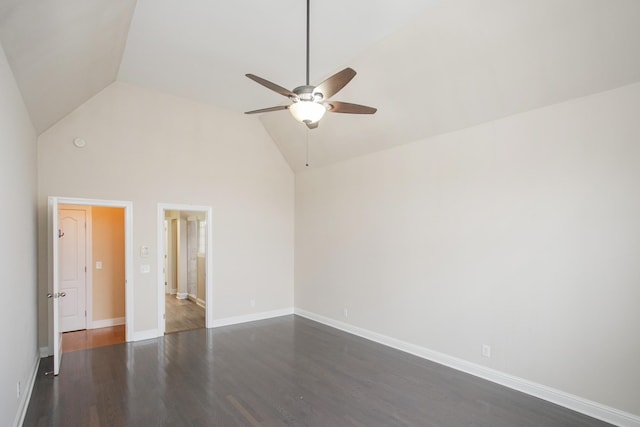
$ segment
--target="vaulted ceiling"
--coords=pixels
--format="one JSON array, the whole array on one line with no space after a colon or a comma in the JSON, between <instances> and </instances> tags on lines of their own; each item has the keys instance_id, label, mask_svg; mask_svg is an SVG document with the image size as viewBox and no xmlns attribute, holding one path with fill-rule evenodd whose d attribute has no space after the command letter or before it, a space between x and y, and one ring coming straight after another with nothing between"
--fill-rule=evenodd
<instances>
[{"instance_id":1,"label":"vaulted ceiling","mask_svg":"<svg viewBox=\"0 0 640 427\"><path fill-rule=\"evenodd\" d=\"M373 116L327 114L317 129L309 132L311 165L319 166L597 92L640 81L640 3L636 0L361 0L311 0L311 83L317 83L348 65L359 74L335 99L375 106L380 110ZM305 0L241 0L224 2L205 0L4 0L0 5L0 39L37 131L44 131L116 79L240 112L287 103L286 99L243 77L251 72L290 89L305 83ZM261 121L294 170L304 169L307 128L293 120L285 110L252 117Z\"/></svg>"}]
</instances>

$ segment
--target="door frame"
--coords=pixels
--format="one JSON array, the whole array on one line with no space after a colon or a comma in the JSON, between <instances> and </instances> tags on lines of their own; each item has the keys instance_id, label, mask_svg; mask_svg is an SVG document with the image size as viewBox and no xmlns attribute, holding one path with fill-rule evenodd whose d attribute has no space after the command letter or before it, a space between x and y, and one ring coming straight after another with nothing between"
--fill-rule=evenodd
<instances>
[{"instance_id":1,"label":"door frame","mask_svg":"<svg viewBox=\"0 0 640 427\"><path fill-rule=\"evenodd\" d=\"M205 215L207 238L205 260L205 299L206 303L205 312L205 328L211 328L214 326L213 293L214 288L213 275L213 258L212 254L213 240L213 228L212 223L213 215L211 206L202 206L181 204L163 203L158 203L157 218L157 273L158 283L157 290L158 298L157 302L158 324L158 331L160 336L164 335L166 326L165 321L165 297L164 274L163 270L164 266L164 229L165 211L171 210L197 212Z\"/></svg>"},{"instance_id":2,"label":"door frame","mask_svg":"<svg viewBox=\"0 0 640 427\"><path fill-rule=\"evenodd\" d=\"M49 210L48 215L48 224L50 239L54 230L57 230L57 224L52 223L54 219L57 221L59 205L68 205L124 208L124 224L125 246L125 340L129 342L134 340L134 296L133 292L134 288L133 271L133 203L129 201L125 201L49 196L48 199ZM54 270L53 266L58 262L58 244L56 239L49 247L48 289L54 289L54 283L59 280L54 275ZM54 327L50 329L49 348L53 350L54 345L55 325L57 321L49 316L51 323Z\"/></svg>"}]
</instances>

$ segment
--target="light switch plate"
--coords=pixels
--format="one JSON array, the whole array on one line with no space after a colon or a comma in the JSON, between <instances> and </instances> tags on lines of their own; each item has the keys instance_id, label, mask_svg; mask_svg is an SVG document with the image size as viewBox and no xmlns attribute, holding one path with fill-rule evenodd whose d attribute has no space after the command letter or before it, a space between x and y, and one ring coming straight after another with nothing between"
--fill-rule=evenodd
<instances>
[{"instance_id":1,"label":"light switch plate","mask_svg":"<svg viewBox=\"0 0 640 427\"><path fill-rule=\"evenodd\" d=\"M96 266L94 267L98 270L102 269L103 268L102 261L96 261Z\"/></svg>"}]
</instances>

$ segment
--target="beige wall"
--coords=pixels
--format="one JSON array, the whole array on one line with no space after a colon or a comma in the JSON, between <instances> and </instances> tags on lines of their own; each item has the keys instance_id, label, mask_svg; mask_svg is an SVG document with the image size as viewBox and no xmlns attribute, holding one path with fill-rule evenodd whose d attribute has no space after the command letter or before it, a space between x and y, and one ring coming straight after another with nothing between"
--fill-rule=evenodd
<instances>
[{"instance_id":1,"label":"beige wall","mask_svg":"<svg viewBox=\"0 0 640 427\"><path fill-rule=\"evenodd\" d=\"M294 175L256 117L252 117L122 83L114 83L41 135L38 139L39 264L41 293L46 292L46 199L51 196L133 201L133 325L135 332L154 331L158 326L157 304L159 287L157 273L157 203L191 204L212 207L213 257L213 318L218 319L293 307L293 291ZM47 312L40 309L40 343L47 344ZM80 150L71 144L75 136L87 140L87 146ZM140 256L140 246L149 246L150 255L147 259ZM141 273L141 265L150 265L150 273ZM257 302L255 308L249 304L254 297Z\"/></svg>"},{"instance_id":2,"label":"beige wall","mask_svg":"<svg viewBox=\"0 0 640 427\"><path fill-rule=\"evenodd\" d=\"M14 425L20 408L25 402L27 386L39 354L37 343L37 332L36 241L36 134L30 120L3 50L0 45L0 195L2 202L0 213L0 223L4 225L0 244L0 270L3 276L1 288L3 296L0 302L0 325L2 341L0 357L0 426ZM21 398L16 397L18 380L22 387ZM44 298L41 307L46 314L48 300ZM46 287L40 291L44 297Z\"/></svg>"},{"instance_id":3,"label":"beige wall","mask_svg":"<svg viewBox=\"0 0 640 427\"><path fill-rule=\"evenodd\" d=\"M168 283L169 293L173 294L177 293L178 275L178 252L179 248L178 239L179 218L172 218L169 220L170 226L170 233L168 241L169 245L168 251L170 275L170 282Z\"/></svg>"},{"instance_id":4,"label":"beige wall","mask_svg":"<svg viewBox=\"0 0 640 427\"><path fill-rule=\"evenodd\" d=\"M178 254L179 248L178 239L178 235L180 212L178 211L167 210L165 213L165 218L167 222L167 231L168 231L166 252L167 258L167 276L165 279L167 282L166 293L174 295L177 293L178 286Z\"/></svg>"},{"instance_id":5,"label":"beige wall","mask_svg":"<svg viewBox=\"0 0 640 427\"><path fill-rule=\"evenodd\" d=\"M640 83L614 90L521 114L300 174L296 176L296 307L497 370L635 414L640 413L640 123ZM492 345L492 358L481 358L481 344Z\"/></svg>"},{"instance_id":6,"label":"beige wall","mask_svg":"<svg viewBox=\"0 0 640 427\"><path fill-rule=\"evenodd\" d=\"M121 318L125 316L125 277L124 208L98 207L94 206L91 210L92 222L92 256L93 260L92 283L92 321ZM102 269L97 269L95 265L98 261L102 262Z\"/></svg>"},{"instance_id":7,"label":"beige wall","mask_svg":"<svg viewBox=\"0 0 640 427\"><path fill-rule=\"evenodd\" d=\"M206 292L206 282L205 284L206 276L206 260L204 255L197 255L197 293L196 297L203 303L205 302Z\"/></svg>"}]
</instances>

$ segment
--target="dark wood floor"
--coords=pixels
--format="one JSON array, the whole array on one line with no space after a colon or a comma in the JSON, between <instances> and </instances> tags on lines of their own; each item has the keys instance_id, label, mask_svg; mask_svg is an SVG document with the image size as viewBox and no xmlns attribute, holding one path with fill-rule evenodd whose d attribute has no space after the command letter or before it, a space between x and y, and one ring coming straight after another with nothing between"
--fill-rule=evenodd
<instances>
[{"instance_id":1,"label":"dark wood floor","mask_svg":"<svg viewBox=\"0 0 640 427\"><path fill-rule=\"evenodd\" d=\"M194 302L188 299L179 300L173 295L166 294L165 297L165 309L166 316L165 333L171 333L196 329L205 327L205 309L199 306Z\"/></svg>"},{"instance_id":2,"label":"dark wood floor","mask_svg":"<svg viewBox=\"0 0 640 427\"><path fill-rule=\"evenodd\" d=\"M68 353L63 356L60 376L53 378L43 376L52 362L46 358L41 364L26 417L25 426L387 426L602 426L607 424L544 401L469 375L322 325L297 316L284 317L208 330L204 329L167 335L162 338Z\"/></svg>"}]
</instances>

